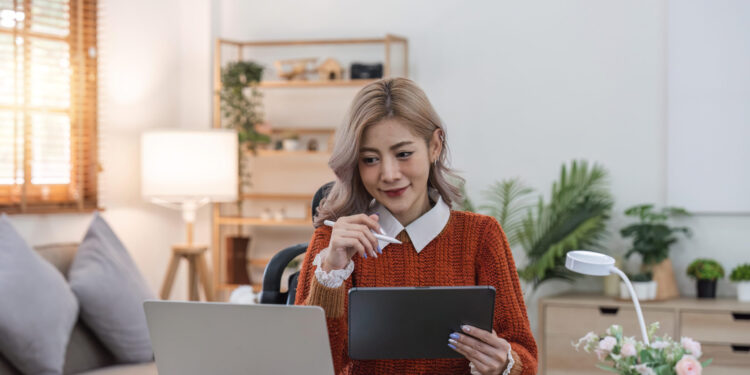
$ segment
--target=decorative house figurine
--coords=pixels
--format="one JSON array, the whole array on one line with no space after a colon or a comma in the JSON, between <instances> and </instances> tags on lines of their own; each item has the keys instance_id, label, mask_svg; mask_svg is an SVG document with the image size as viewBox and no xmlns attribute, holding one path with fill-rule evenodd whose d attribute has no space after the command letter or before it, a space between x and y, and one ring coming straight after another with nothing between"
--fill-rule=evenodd
<instances>
[{"instance_id":1,"label":"decorative house figurine","mask_svg":"<svg viewBox=\"0 0 750 375\"><path fill-rule=\"evenodd\" d=\"M319 76L319 79L323 81L328 81L341 80L343 76L343 70L340 64L336 60L332 58L328 58L316 68Z\"/></svg>"},{"instance_id":2,"label":"decorative house figurine","mask_svg":"<svg viewBox=\"0 0 750 375\"><path fill-rule=\"evenodd\" d=\"M307 73L313 71L312 69L308 69L308 65L316 62L318 58L301 58L299 59L278 60L274 62L274 66L279 76L280 77L287 80L307 80Z\"/></svg>"}]
</instances>

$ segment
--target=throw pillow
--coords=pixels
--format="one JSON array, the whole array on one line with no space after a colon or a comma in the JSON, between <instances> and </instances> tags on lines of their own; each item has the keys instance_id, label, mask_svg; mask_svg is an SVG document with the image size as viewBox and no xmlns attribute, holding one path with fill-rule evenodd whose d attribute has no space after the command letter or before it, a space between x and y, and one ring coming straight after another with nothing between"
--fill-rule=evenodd
<instances>
[{"instance_id":1,"label":"throw pillow","mask_svg":"<svg viewBox=\"0 0 750 375\"><path fill-rule=\"evenodd\" d=\"M0 215L0 305L0 353L23 373L34 374L62 374L67 344L78 315L78 304L71 290L61 273L30 248L15 230L5 214Z\"/></svg>"},{"instance_id":2,"label":"throw pillow","mask_svg":"<svg viewBox=\"0 0 750 375\"><path fill-rule=\"evenodd\" d=\"M153 360L153 354L143 306L144 300L156 298L152 292L124 246L107 223L99 214L95 212L94 217L69 270L68 280L72 289L79 301L81 308L81 318L100 340L114 355L119 362L144 362Z\"/></svg>"}]
</instances>

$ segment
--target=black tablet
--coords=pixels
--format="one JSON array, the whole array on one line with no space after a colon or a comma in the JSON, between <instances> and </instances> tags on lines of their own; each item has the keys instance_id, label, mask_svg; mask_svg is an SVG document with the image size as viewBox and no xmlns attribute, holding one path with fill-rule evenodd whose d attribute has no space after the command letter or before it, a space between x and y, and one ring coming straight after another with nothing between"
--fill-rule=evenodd
<instances>
[{"instance_id":1,"label":"black tablet","mask_svg":"<svg viewBox=\"0 0 750 375\"><path fill-rule=\"evenodd\" d=\"M463 356L447 346L450 333L460 332L460 325L468 324L491 332L494 312L495 289L491 286L463 286L461 287L431 287L351 288L349 292L348 331L348 341L349 357L356 360L387 359L453 358Z\"/></svg>"}]
</instances>

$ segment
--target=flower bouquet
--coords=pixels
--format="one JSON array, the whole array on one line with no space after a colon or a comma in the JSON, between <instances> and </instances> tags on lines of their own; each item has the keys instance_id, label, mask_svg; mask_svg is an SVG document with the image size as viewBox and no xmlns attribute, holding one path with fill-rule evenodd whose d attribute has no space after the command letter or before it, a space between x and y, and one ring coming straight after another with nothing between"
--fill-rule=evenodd
<instances>
[{"instance_id":1,"label":"flower bouquet","mask_svg":"<svg viewBox=\"0 0 750 375\"><path fill-rule=\"evenodd\" d=\"M701 375L703 367L710 365L711 359L702 362L698 362L702 354L700 343L684 336L679 343L674 341L668 336L656 337L655 333L659 327L659 323L655 322L649 326L648 331L650 346L645 345L642 341L638 341L633 337L624 337L622 327L618 325L614 325L607 329L604 335L600 335L590 332L573 345L578 351L581 346L588 353L595 353L601 363L597 364L598 368L623 375Z\"/></svg>"}]
</instances>

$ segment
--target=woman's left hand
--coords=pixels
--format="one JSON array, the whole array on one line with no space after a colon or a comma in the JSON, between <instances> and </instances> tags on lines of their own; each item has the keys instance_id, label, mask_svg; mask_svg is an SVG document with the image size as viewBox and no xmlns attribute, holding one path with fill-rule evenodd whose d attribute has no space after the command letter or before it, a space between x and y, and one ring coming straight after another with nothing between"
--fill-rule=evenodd
<instances>
[{"instance_id":1,"label":"woman's left hand","mask_svg":"<svg viewBox=\"0 0 750 375\"><path fill-rule=\"evenodd\" d=\"M482 375L501 375L507 366L511 348L509 343L496 335L494 330L490 332L469 325L465 325L461 327L465 333L454 333L450 335L449 344L453 349L467 358Z\"/></svg>"}]
</instances>

